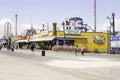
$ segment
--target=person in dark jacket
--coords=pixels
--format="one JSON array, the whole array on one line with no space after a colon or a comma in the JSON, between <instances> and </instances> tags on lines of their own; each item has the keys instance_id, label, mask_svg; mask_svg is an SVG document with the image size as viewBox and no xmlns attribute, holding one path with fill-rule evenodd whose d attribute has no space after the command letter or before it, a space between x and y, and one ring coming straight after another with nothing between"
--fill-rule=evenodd
<instances>
[{"instance_id":1,"label":"person in dark jacket","mask_svg":"<svg viewBox=\"0 0 120 80\"><path fill-rule=\"evenodd\" d=\"M11 50L13 53L14 49L14 44L12 44L11 46Z\"/></svg>"},{"instance_id":2,"label":"person in dark jacket","mask_svg":"<svg viewBox=\"0 0 120 80\"><path fill-rule=\"evenodd\" d=\"M34 50L35 47L33 43L31 46L31 51L35 51Z\"/></svg>"},{"instance_id":3,"label":"person in dark jacket","mask_svg":"<svg viewBox=\"0 0 120 80\"><path fill-rule=\"evenodd\" d=\"M78 49L78 45L76 45L75 50L75 55L77 56Z\"/></svg>"}]
</instances>

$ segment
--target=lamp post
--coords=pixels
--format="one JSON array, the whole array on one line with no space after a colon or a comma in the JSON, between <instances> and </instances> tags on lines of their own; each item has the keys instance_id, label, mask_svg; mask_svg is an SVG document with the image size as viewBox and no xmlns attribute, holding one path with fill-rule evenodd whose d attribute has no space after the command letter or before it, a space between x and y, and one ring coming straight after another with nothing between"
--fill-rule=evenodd
<instances>
[{"instance_id":1,"label":"lamp post","mask_svg":"<svg viewBox=\"0 0 120 80\"><path fill-rule=\"evenodd\" d=\"M111 26L113 29L113 33L112 34L114 37L116 33L115 32L115 13L113 11L111 19L110 17L106 17L110 22L110 27L106 27L110 29L106 32L108 32L110 33L108 36L108 53L111 53ZM108 34L109 33L107 33L107 34Z\"/></svg>"},{"instance_id":2,"label":"lamp post","mask_svg":"<svg viewBox=\"0 0 120 80\"><path fill-rule=\"evenodd\" d=\"M107 48L108 51L106 52L110 53L111 46L110 48L111 44L111 39L110 41L111 35L111 28L113 23L112 22L112 18L108 17L106 17L109 21L110 25L111 26L107 27L107 31L108 41L107 40L108 44L108 50Z\"/></svg>"},{"instance_id":3,"label":"lamp post","mask_svg":"<svg viewBox=\"0 0 120 80\"><path fill-rule=\"evenodd\" d=\"M63 25L63 29L64 35L63 33L64 37L64 46L65 44L65 24L64 20L62 24Z\"/></svg>"},{"instance_id":4,"label":"lamp post","mask_svg":"<svg viewBox=\"0 0 120 80\"><path fill-rule=\"evenodd\" d=\"M115 34L115 13L113 11L112 15L113 23L113 37Z\"/></svg>"},{"instance_id":5,"label":"lamp post","mask_svg":"<svg viewBox=\"0 0 120 80\"><path fill-rule=\"evenodd\" d=\"M106 17L110 22L110 33L111 31L111 26L113 29L113 33L112 33L114 37L115 35L115 13L113 11L111 19L110 17Z\"/></svg>"}]
</instances>

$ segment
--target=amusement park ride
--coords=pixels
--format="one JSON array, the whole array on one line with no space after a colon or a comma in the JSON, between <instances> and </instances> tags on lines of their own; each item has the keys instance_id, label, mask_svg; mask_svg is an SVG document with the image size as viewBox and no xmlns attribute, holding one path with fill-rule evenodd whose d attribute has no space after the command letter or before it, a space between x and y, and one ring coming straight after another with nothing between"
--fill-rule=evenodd
<instances>
[{"instance_id":1,"label":"amusement park ride","mask_svg":"<svg viewBox=\"0 0 120 80\"><path fill-rule=\"evenodd\" d=\"M65 21L66 29L64 30L77 30L81 32L81 31L84 32L82 31L87 32L88 30L92 30L93 33L94 31L88 24L84 24L83 21L83 19L79 17L71 17L73 18L68 18L70 19Z\"/></svg>"},{"instance_id":2,"label":"amusement park ride","mask_svg":"<svg viewBox=\"0 0 120 80\"><path fill-rule=\"evenodd\" d=\"M5 47L10 48L11 44L11 38L12 34L11 33L11 23L7 22L4 24L4 38L3 42L5 46Z\"/></svg>"}]
</instances>

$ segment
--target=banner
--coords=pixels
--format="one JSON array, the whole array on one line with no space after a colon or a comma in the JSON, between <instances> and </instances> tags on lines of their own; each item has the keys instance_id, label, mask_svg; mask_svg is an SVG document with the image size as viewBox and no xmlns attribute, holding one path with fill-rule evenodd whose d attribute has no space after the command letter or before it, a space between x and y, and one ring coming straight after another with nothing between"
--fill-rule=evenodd
<instances>
[{"instance_id":1,"label":"banner","mask_svg":"<svg viewBox=\"0 0 120 80\"><path fill-rule=\"evenodd\" d=\"M47 35L49 31L48 28L48 24L42 24L42 28L40 33L42 34L40 35Z\"/></svg>"},{"instance_id":2,"label":"banner","mask_svg":"<svg viewBox=\"0 0 120 80\"><path fill-rule=\"evenodd\" d=\"M69 23L68 23L68 21L66 21L66 26L65 26L66 28L65 28L65 32L66 34L80 34L81 30L80 30L80 27L82 27L83 26L83 21L82 21L82 18L79 18L79 17L73 17L69 19ZM69 25L68 25L69 24Z\"/></svg>"},{"instance_id":3,"label":"banner","mask_svg":"<svg viewBox=\"0 0 120 80\"><path fill-rule=\"evenodd\" d=\"M110 40L111 42L111 47L120 47L120 36L112 36Z\"/></svg>"}]
</instances>

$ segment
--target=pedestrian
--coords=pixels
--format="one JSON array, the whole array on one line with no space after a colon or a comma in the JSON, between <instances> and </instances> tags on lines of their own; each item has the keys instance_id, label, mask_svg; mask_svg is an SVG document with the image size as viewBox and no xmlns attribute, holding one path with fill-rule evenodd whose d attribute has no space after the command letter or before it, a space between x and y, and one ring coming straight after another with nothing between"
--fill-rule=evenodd
<instances>
[{"instance_id":1,"label":"pedestrian","mask_svg":"<svg viewBox=\"0 0 120 80\"><path fill-rule=\"evenodd\" d=\"M76 45L75 50L75 55L77 56L78 49L78 45Z\"/></svg>"},{"instance_id":2,"label":"pedestrian","mask_svg":"<svg viewBox=\"0 0 120 80\"><path fill-rule=\"evenodd\" d=\"M13 53L14 49L14 44L12 44L11 46L11 50Z\"/></svg>"},{"instance_id":3,"label":"pedestrian","mask_svg":"<svg viewBox=\"0 0 120 80\"><path fill-rule=\"evenodd\" d=\"M81 54L84 55L85 49L85 47L81 47Z\"/></svg>"},{"instance_id":4,"label":"pedestrian","mask_svg":"<svg viewBox=\"0 0 120 80\"><path fill-rule=\"evenodd\" d=\"M18 50L18 46L19 46L17 42L15 45L16 50L17 48Z\"/></svg>"},{"instance_id":5,"label":"pedestrian","mask_svg":"<svg viewBox=\"0 0 120 80\"><path fill-rule=\"evenodd\" d=\"M26 43L27 51L29 49L29 45L27 44Z\"/></svg>"},{"instance_id":6,"label":"pedestrian","mask_svg":"<svg viewBox=\"0 0 120 80\"><path fill-rule=\"evenodd\" d=\"M33 43L31 46L31 51L35 51L34 50L35 47Z\"/></svg>"}]
</instances>

